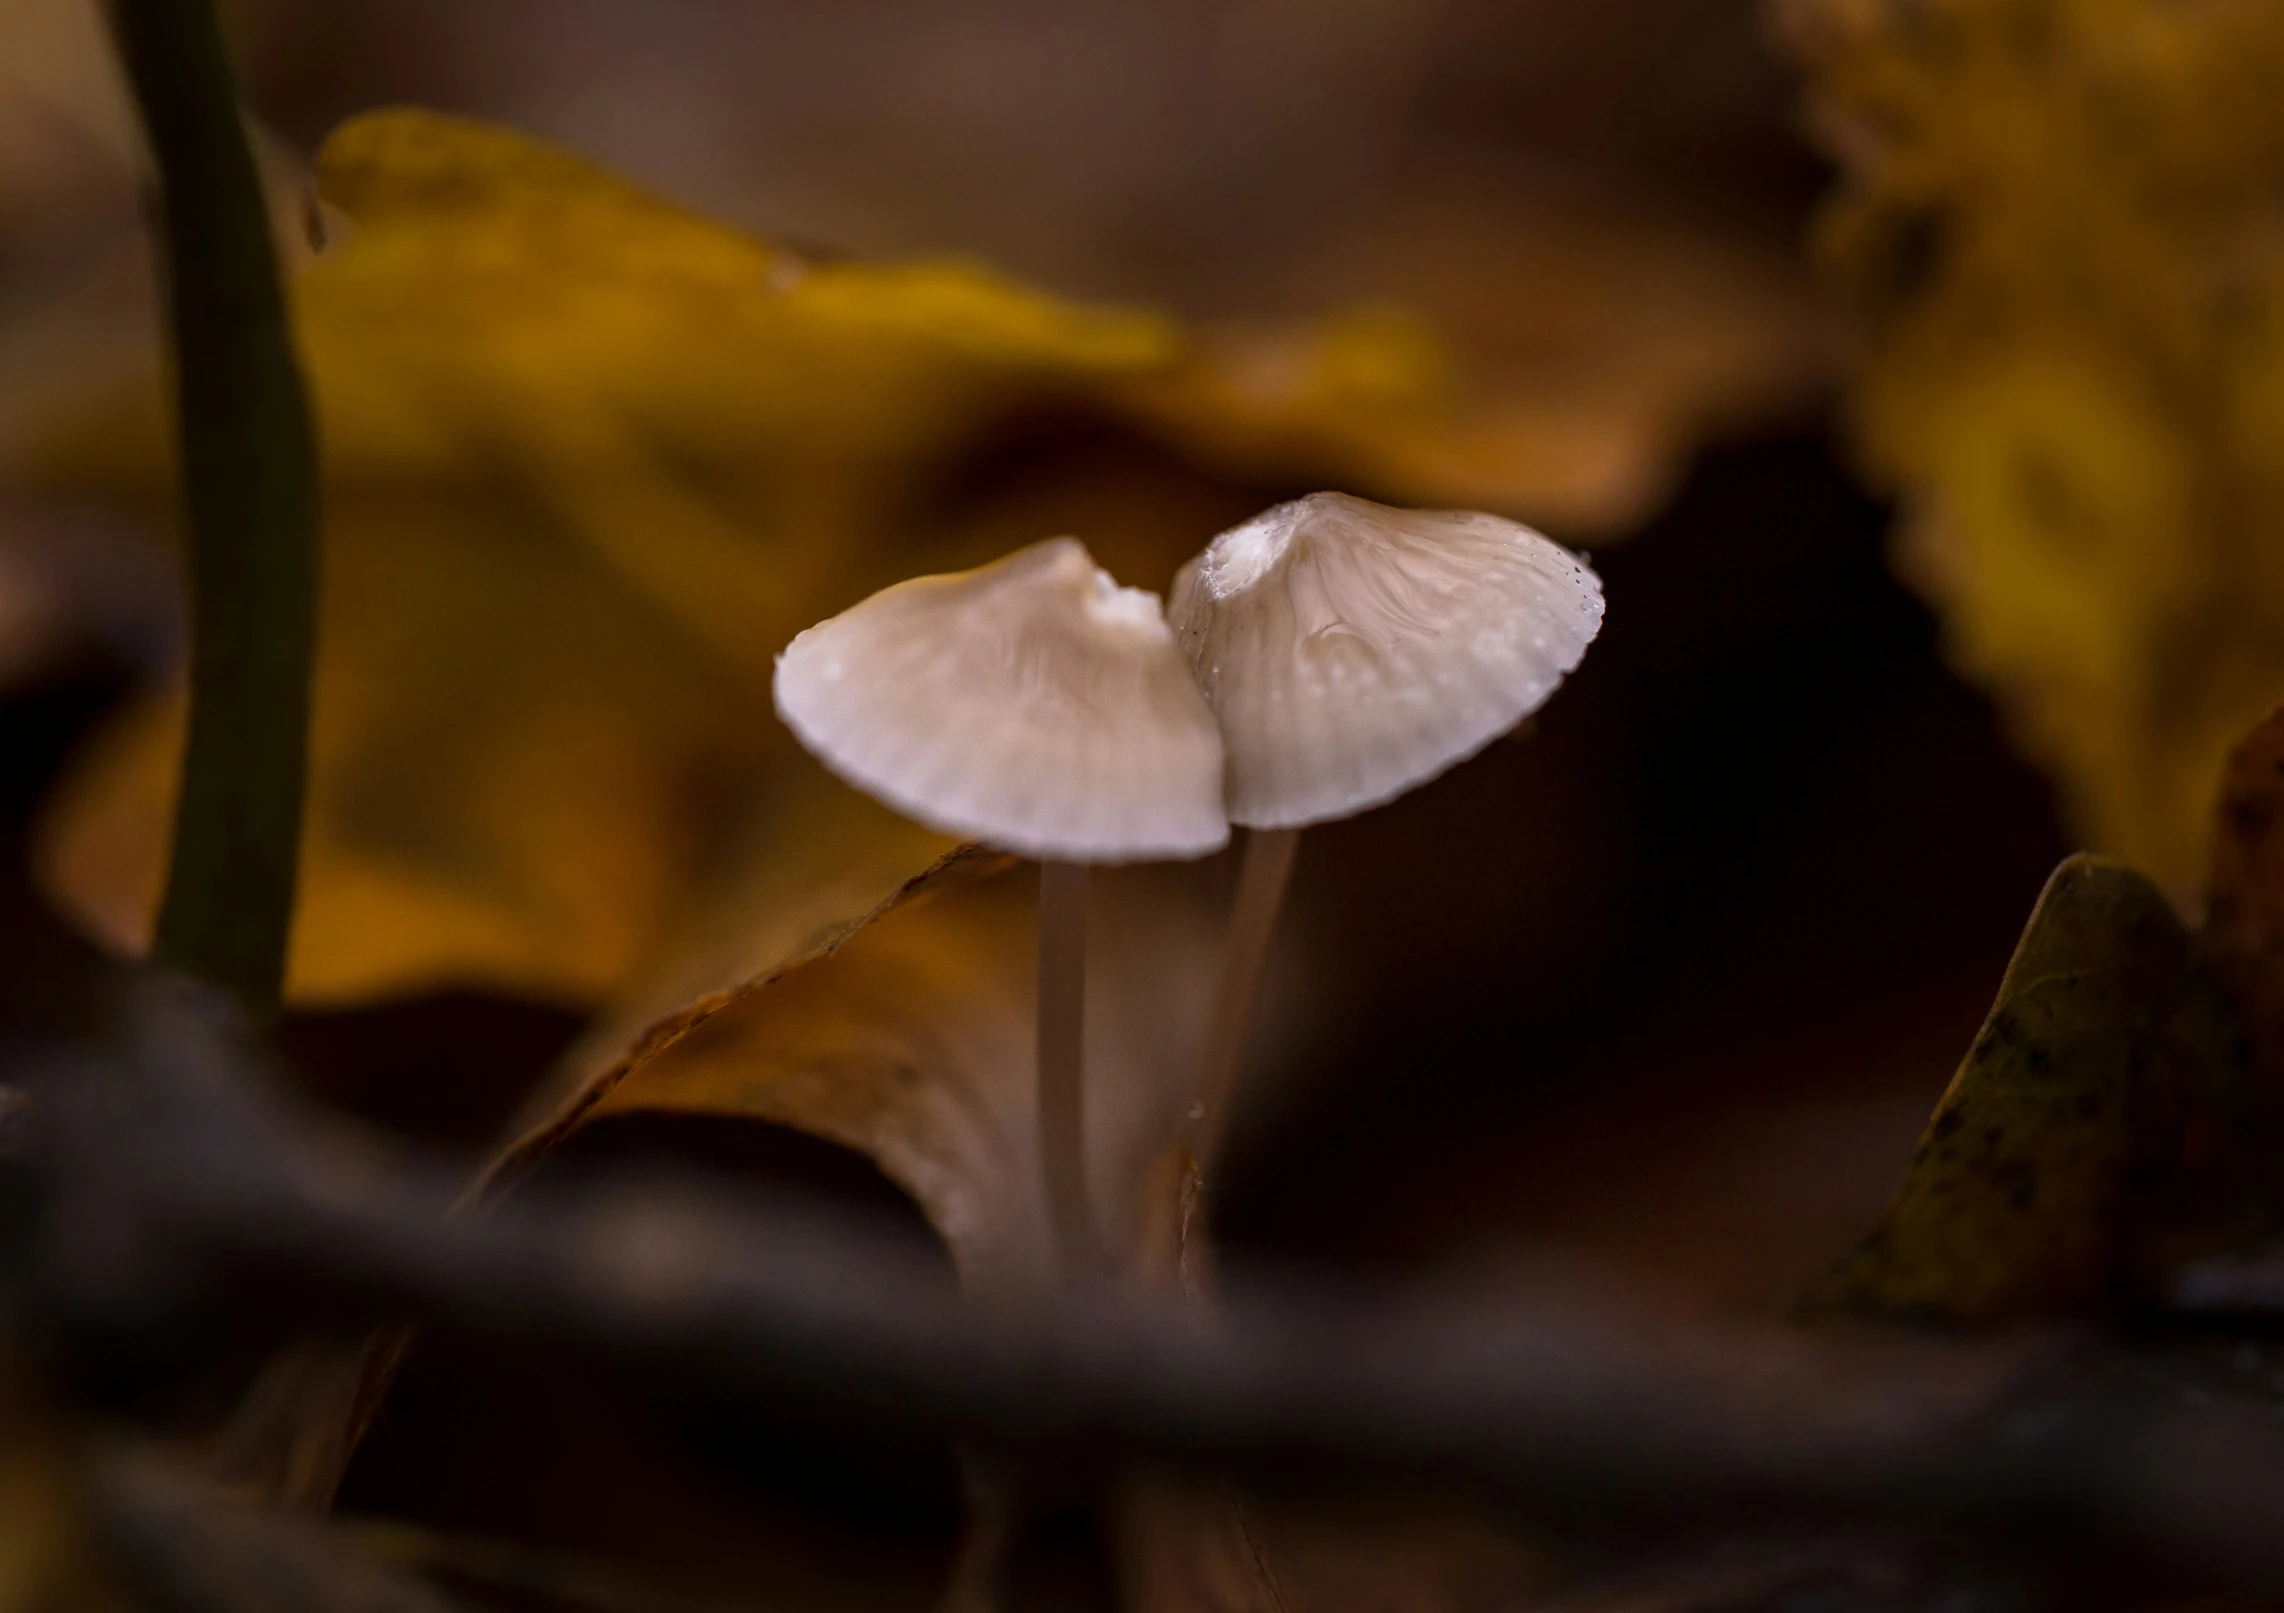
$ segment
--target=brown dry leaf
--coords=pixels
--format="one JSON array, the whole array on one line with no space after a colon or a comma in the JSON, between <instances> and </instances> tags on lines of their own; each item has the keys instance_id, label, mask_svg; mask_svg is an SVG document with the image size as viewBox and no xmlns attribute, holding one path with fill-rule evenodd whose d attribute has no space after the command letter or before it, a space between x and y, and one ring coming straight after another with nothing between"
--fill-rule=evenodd
<instances>
[{"instance_id":1,"label":"brown dry leaf","mask_svg":"<svg viewBox=\"0 0 2284 1613\"><path fill-rule=\"evenodd\" d=\"M756 842L743 872L724 878L710 945L694 944L632 1008L576 1048L487 1176L490 1192L508 1190L574 1133L617 1117L666 1113L767 1121L861 1152L913 1199L950 1250L965 1291L979 1303L1003 1303L1048 1291L1062 1280L1038 1168L1035 1122L1036 869L908 827L897 837L868 819L886 813L815 772L769 813L779 832ZM1095 871L1087 1034L1089 1164L1101 1221L1137 1273L1171 1285L1194 1173L1176 1140L1203 1034L1204 1010L1218 954L1218 923L1193 899L1179 870L1142 867ZM354 1439L308 1438L367 1423L397 1362L386 1343L368 1357L365 1390L354 1405L328 1392L267 1409L274 1426L240 1433L242 1447L345 1452ZM976 1593L993 1565L973 1562Z\"/></svg>"},{"instance_id":2,"label":"brown dry leaf","mask_svg":"<svg viewBox=\"0 0 2284 1613\"><path fill-rule=\"evenodd\" d=\"M1812 1289L1805 1302L1812 1311L1985 1325L2062 1308L2097 1296L2122 1266L2123 1212L2136 1177L2177 1155L2186 1097L2177 1035L2191 960L2189 936L2161 891L2137 872L2108 859L2079 854L2060 865L2040 896L1985 1024L1935 1110L1911 1168L1882 1224Z\"/></svg>"},{"instance_id":3,"label":"brown dry leaf","mask_svg":"<svg viewBox=\"0 0 2284 1613\"><path fill-rule=\"evenodd\" d=\"M510 1188L568 1136L611 1116L663 1112L773 1121L864 1153L917 1201L978 1295L1033 1291L1055 1280L1032 1127L1035 1000L1034 882L1029 865L922 829L857 794L802 757L748 811L748 844L713 867L682 943L569 1053L485 1172L470 1202ZM1126 1228L1139 1265L1170 1274L1181 1229L1182 1156L1168 1149L1198 1050L1218 932L1190 901L1163 890L1163 872L1100 871L1089 1005L1090 1143L1105 1225ZM360 1347L363 1365L346 1371L338 1351L291 1352L247 1401L222 1442L237 1477L309 1502L329 1495L396 1368L399 1340Z\"/></svg>"},{"instance_id":4,"label":"brown dry leaf","mask_svg":"<svg viewBox=\"0 0 2284 1613\"><path fill-rule=\"evenodd\" d=\"M949 1248L964 1289L979 1304L1003 1303L1050 1290L1062 1280L1038 1168L1035 1122L1035 870L958 852L820 945L768 948L793 960L771 968L715 967L722 984L617 1045L632 1051L598 1065L607 1037L567 1066L574 1086L503 1160L503 1179L544 1165L543 1152L580 1127L642 1113L714 1115L783 1124L861 1152L914 1200ZM1195 1174L1176 1139L1218 954L1218 929L1160 868L1095 871L1087 1040L1089 1176L1100 1221L1137 1275L1172 1289ZM1516 1547L1506 1538L1439 1519L1435 1527L1314 1528L1306 1515L1281 1516L1266 1530L1258 1507L1228 1488L1132 1478L1109 1501L1114 1550L1130 1604L1142 1609L1274 1609L1468 1605L1447 1583L1511 1577ZM981 1496L983 1539L963 1564L962 1596L984 1597L995 1567L989 1541L1010 1539L1007 1495Z\"/></svg>"},{"instance_id":5,"label":"brown dry leaf","mask_svg":"<svg viewBox=\"0 0 2284 1613\"><path fill-rule=\"evenodd\" d=\"M526 1108L470 1192L470 1208L485 1194L502 1190L587 1120L599 1101L711 1017L829 955L866 925L905 904L1004 870L1009 860L922 828L849 789L805 756L790 760L743 812L744 840L708 866L701 899L684 917L678 940L568 1054ZM327 1505L402 1360L408 1336L394 1330L347 1344L330 1336L300 1340L271 1359L216 1439L211 1461L219 1475L292 1507L319 1510Z\"/></svg>"},{"instance_id":6,"label":"brown dry leaf","mask_svg":"<svg viewBox=\"0 0 2284 1613\"><path fill-rule=\"evenodd\" d=\"M861 1152L913 1198L950 1250L965 1291L980 1304L1003 1303L1050 1289L1061 1280L1038 1168L1035 1128L1035 869L968 850L954 853L865 912L797 944L788 940L836 904L767 898L790 846L815 842L797 833L755 859L755 876L731 907L777 916L747 944L686 965L678 978L712 984L638 1030L629 1019L572 1056L545 1115L506 1154L500 1180L544 1167L544 1152L581 1127L639 1113L715 1115L783 1124ZM1170 1288L1187 1239L1195 1173L1175 1139L1203 1029L1203 1011L1218 953L1218 923L1188 900L1173 870L1134 868L1095 871L1087 1036L1089 1168L1100 1220L1139 1276ZM1268 1610L1470 1606L1483 1599L1466 1588L1513 1583L1521 1558L1511 1537L1458 1520L1353 1519L1336 1528L1306 1511L1263 1508L1229 1488L1133 1477L1108 1499L1116 1563L1130 1605L1143 1609ZM987 1486L958 1591L983 1606L996 1565L990 1543L1010 1539L1009 1496ZM806 812L786 812L787 825L824 824L845 792L827 785Z\"/></svg>"},{"instance_id":7,"label":"brown dry leaf","mask_svg":"<svg viewBox=\"0 0 2284 1613\"><path fill-rule=\"evenodd\" d=\"M577 1048L488 1176L491 1191L508 1190L572 1134L618 1117L662 1113L768 1121L859 1151L912 1197L949 1248L967 1294L985 1305L1042 1293L1062 1281L1041 1191L1034 1126L1035 869L904 825L820 773L809 772L764 814L775 827L736 876L723 876L711 945L694 945L641 1000ZM1215 915L1200 910L1175 869L1097 870L1087 1031L1090 1165L1101 1217L1137 1275L1170 1287L1188 1234L1196 1173L1176 1143L1220 939ZM1134 1477L1108 1501L1119 1571L1135 1607L1256 1609L1474 1605L1466 1586L1510 1583L1524 1558L1512 1538L1448 1518L1327 1523L1310 1513L1262 1509L1234 1491ZM235 1431L238 1449L341 1463L378 1406L401 1355L388 1339L366 1355L362 1393L348 1398L331 1370L258 1409L269 1425ZM988 1597L1008 1496L982 1495L979 1539L963 1564L962 1594ZM330 1464L320 1484L295 1493L319 1499L339 1477Z\"/></svg>"},{"instance_id":8,"label":"brown dry leaf","mask_svg":"<svg viewBox=\"0 0 2284 1613\"><path fill-rule=\"evenodd\" d=\"M574 1129L618 1116L640 1113L714 1114L784 1124L863 1153L913 1198L950 1249L967 1291L984 1301L1051 1287L1058 1279L1037 1159L1035 1127L1035 875L1031 866L968 850L952 854L855 923L652 1024L616 1059L595 1069L576 1062L577 1088L508 1152L500 1174L512 1178ZM1099 869L1095 875L1087 1032L1089 1166L1100 1218L1118 1245L1166 1272L1179 1233L1181 1157L1169 1151L1202 1035L1202 1011L1217 955L1212 921L1147 869Z\"/></svg>"},{"instance_id":9,"label":"brown dry leaf","mask_svg":"<svg viewBox=\"0 0 2284 1613\"><path fill-rule=\"evenodd\" d=\"M646 969L640 981L590 1026L509 1126L511 1138L486 1179L505 1178L511 1159L535 1159L577 1123L595 1100L706 1019L837 946L874 917L922 892L1003 869L1007 859L918 825L850 788L803 753L783 762L740 814L739 839L709 865L698 895L680 916L672 942Z\"/></svg>"}]
</instances>

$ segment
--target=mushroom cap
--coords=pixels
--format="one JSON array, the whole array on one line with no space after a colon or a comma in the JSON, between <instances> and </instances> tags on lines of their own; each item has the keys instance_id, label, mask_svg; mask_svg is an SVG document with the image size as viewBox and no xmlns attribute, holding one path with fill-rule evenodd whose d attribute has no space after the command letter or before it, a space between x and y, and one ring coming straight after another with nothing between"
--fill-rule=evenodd
<instances>
[{"instance_id":1,"label":"mushroom cap","mask_svg":"<svg viewBox=\"0 0 2284 1613\"><path fill-rule=\"evenodd\" d=\"M1600 581L1582 559L1519 523L1478 512L1399 510L1339 493L1318 493L1271 509L1216 538L1175 580L1169 618L1223 732L1227 760L1225 801L1231 822L1261 828L1291 827L1342 817L1393 798L1473 754L1540 706L1580 660L1602 622Z\"/></svg>"},{"instance_id":2,"label":"mushroom cap","mask_svg":"<svg viewBox=\"0 0 2284 1613\"><path fill-rule=\"evenodd\" d=\"M1107 863L1202 856L1227 842L1219 732L1167 628L1156 594L1118 586L1073 538L1041 542L973 571L915 579L891 587L797 636L777 660L775 709L803 744L842 778L929 827L1044 859Z\"/></svg>"}]
</instances>

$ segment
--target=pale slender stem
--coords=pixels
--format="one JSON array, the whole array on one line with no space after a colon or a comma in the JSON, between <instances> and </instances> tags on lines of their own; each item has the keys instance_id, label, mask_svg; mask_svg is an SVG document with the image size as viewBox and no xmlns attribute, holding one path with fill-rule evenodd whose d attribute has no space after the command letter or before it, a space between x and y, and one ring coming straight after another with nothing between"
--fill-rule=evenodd
<instances>
[{"instance_id":1,"label":"pale slender stem","mask_svg":"<svg viewBox=\"0 0 2284 1613\"><path fill-rule=\"evenodd\" d=\"M1253 1005L1296 852L1299 828L1249 830L1235 901L1209 1017L1207 1039L1190 1116L1189 1133L1192 1154L1203 1170L1212 1164L1234 1090Z\"/></svg>"},{"instance_id":2,"label":"pale slender stem","mask_svg":"<svg viewBox=\"0 0 2284 1613\"><path fill-rule=\"evenodd\" d=\"M1088 866L1047 860L1041 864L1038 934L1039 960L1038 1023L1038 1136L1047 1201L1065 1267L1072 1270L1094 1269L1102 1263L1102 1247L1095 1227L1085 1165L1083 1053Z\"/></svg>"}]
</instances>

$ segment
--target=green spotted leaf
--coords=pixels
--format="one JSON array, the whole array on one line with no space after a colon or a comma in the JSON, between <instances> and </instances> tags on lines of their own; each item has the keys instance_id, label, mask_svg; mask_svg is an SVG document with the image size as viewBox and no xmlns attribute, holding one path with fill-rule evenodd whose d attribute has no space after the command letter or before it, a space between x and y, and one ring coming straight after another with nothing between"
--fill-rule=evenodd
<instances>
[{"instance_id":1,"label":"green spotted leaf","mask_svg":"<svg viewBox=\"0 0 2284 1613\"><path fill-rule=\"evenodd\" d=\"M2119 862L2084 854L2060 864L2040 896L1986 1021L1934 1112L1902 1187L1880 1225L1811 1289L1804 1302L1809 1311L1984 1325L2065 1308L2105 1293L2125 1262L2137 1189L2178 1161L2187 1093L2181 1025L2194 988L2191 938L2157 885Z\"/></svg>"}]
</instances>

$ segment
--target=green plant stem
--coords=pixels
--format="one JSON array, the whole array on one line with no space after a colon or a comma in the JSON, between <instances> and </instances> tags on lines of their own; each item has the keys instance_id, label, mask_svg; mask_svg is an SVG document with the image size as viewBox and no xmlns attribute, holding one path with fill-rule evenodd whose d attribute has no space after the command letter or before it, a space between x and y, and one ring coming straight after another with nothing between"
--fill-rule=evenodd
<instances>
[{"instance_id":1,"label":"green plant stem","mask_svg":"<svg viewBox=\"0 0 2284 1613\"><path fill-rule=\"evenodd\" d=\"M258 1021L275 1016L293 908L306 761L318 519L314 426L292 338L266 203L244 128L219 27L208 0L111 0L113 29L157 167L187 526L192 637L189 722L168 880L152 956L230 991Z\"/></svg>"}]
</instances>

